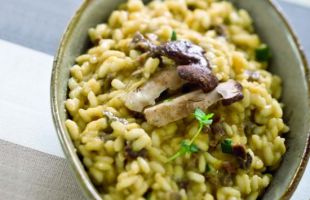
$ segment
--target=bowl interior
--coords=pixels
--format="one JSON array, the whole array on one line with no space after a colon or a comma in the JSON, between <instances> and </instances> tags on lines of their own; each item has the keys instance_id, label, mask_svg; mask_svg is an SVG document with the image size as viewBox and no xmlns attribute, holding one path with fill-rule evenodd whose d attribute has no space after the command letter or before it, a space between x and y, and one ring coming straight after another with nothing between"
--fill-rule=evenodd
<instances>
[{"instance_id":1,"label":"bowl interior","mask_svg":"<svg viewBox=\"0 0 310 200\"><path fill-rule=\"evenodd\" d=\"M256 30L264 41L271 47L273 56L270 70L274 73L279 75L283 80L283 90L282 101L285 105L284 112L285 119L291 130L286 136L287 152L280 167L275 173L274 178L263 197L264 200L271 200L290 196L298 181L292 183L293 179L301 175L296 173L299 169L302 162L305 166L305 156L309 138L310 117L308 85L307 80L306 64L293 35L290 30L281 17L268 0L256 1L258 0L232 0L239 7L248 10L251 16L253 17ZM67 94L67 83L69 76L69 69L74 63L75 57L85 52L89 45L89 41L87 33L89 28L106 21L111 12L121 3L126 1L122 0L113 0L95 1L87 0L73 19L64 36L57 56L56 57L53 72L51 93L54 119L58 133L66 155L87 197L93 199L99 199L100 197L92 185L83 169L83 167L76 154L73 145L65 128L64 123L67 116L65 111L64 104Z\"/></svg>"}]
</instances>

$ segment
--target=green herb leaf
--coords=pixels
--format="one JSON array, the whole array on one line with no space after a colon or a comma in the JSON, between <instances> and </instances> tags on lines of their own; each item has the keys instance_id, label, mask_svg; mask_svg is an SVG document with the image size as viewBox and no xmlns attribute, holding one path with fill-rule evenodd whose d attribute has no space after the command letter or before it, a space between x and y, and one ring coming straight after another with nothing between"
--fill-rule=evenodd
<instances>
[{"instance_id":1,"label":"green herb leaf","mask_svg":"<svg viewBox=\"0 0 310 200\"><path fill-rule=\"evenodd\" d=\"M198 145L192 144L188 141L187 140L183 140L181 143L181 146L178 152L171 157L170 156L169 161L175 160L177 158L186 154L187 153L195 153L199 151L199 148L196 146Z\"/></svg>"},{"instance_id":2,"label":"green herb leaf","mask_svg":"<svg viewBox=\"0 0 310 200\"><path fill-rule=\"evenodd\" d=\"M190 141L184 140L181 142L179 151L169 158L168 161L169 162L176 159L177 158L186 154L187 153L195 153L199 151L199 148L194 143L195 140L201 132L204 125L208 126L208 125L212 124L213 121L212 118L214 114L213 113L207 114L204 113L201 109L197 108L194 113L195 118L197 119L199 123L199 127L197 131Z\"/></svg>"},{"instance_id":3,"label":"green herb leaf","mask_svg":"<svg viewBox=\"0 0 310 200\"><path fill-rule=\"evenodd\" d=\"M194 144L191 144L190 147L190 152L193 153L197 153L199 150L198 146Z\"/></svg>"},{"instance_id":4,"label":"green herb leaf","mask_svg":"<svg viewBox=\"0 0 310 200\"><path fill-rule=\"evenodd\" d=\"M195 118L200 122L198 123L201 123L206 126L212 124L213 121L212 118L214 115L213 113L205 114L201 109L197 108L196 109L194 113Z\"/></svg>"},{"instance_id":5,"label":"green herb leaf","mask_svg":"<svg viewBox=\"0 0 310 200\"><path fill-rule=\"evenodd\" d=\"M181 142L181 149L185 150L184 151L184 152L189 153L195 153L199 151L199 147L198 149L197 145L189 143L191 142L184 140Z\"/></svg>"},{"instance_id":6,"label":"green herb leaf","mask_svg":"<svg viewBox=\"0 0 310 200\"><path fill-rule=\"evenodd\" d=\"M175 30L173 30L172 33L171 37L171 41L176 41L177 39L177 34Z\"/></svg>"},{"instance_id":7,"label":"green herb leaf","mask_svg":"<svg viewBox=\"0 0 310 200\"><path fill-rule=\"evenodd\" d=\"M181 143L181 148L184 148L185 149L190 146L189 141L185 140L184 139Z\"/></svg>"},{"instance_id":8,"label":"green herb leaf","mask_svg":"<svg viewBox=\"0 0 310 200\"><path fill-rule=\"evenodd\" d=\"M224 139L221 143L221 148L223 153L226 153L231 154L232 152L232 140L230 139Z\"/></svg>"},{"instance_id":9,"label":"green herb leaf","mask_svg":"<svg viewBox=\"0 0 310 200\"><path fill-rule=\"evenodd\" d=\"M205 116L205 114L200 108L196 108L194 114L195 118L199 121Z\"/></svg>"},{"instance_id":10,"label":"green herb leaf","mask_svg":"<svg viewBox=\"0 0 310 200\"><path fill-rule=\"evenodd\" d=\"M262 44L260 47L256 48L255 52L256 56L256 60L263 62L264 62L268 61L271 57L270 49L269 48L266 44Z\"/></svg>"}]
</instances>

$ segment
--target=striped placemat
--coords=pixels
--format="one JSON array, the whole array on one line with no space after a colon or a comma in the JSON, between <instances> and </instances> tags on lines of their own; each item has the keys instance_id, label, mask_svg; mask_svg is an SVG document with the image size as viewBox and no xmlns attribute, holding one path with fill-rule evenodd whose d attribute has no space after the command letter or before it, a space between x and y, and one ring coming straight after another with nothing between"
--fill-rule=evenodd
<instances>
[{"instance_id":1,"label":"striped placemat","mask_svg":"<svg viewBox=\"0 0 310 200\"><path fill-rule=\"evenodd\" d=\"M68 21L82 0L46 0L42 1L22 0L0 0L0 68L1 80L0 89L1 93L0 106L0 199L12 200L17 199L33 200L50 199L54 200L67 199L79 200L84 198L64 157L53 126L49 102L49 90L53 56L57 48L62 33ZM287 0L279 2L298 34L309 58L310 58L310 39L308 35L310 31L310 24L304 21L310 18L310 0ZM299 200L310 199L310 168L309 165L292 199Z\"/></svg>"}]
</instances>

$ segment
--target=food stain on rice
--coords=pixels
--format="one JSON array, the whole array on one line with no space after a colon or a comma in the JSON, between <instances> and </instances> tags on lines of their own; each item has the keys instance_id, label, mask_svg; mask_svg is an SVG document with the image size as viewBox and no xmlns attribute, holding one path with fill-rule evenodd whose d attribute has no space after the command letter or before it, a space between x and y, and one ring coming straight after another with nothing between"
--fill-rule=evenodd
<instances>
[{"instance_id":1,"label":"food stain on rice","mask_svg":"<svg viewBox=\"0 0 310 200\"><path fill-rule=\"evenodd\" d=\"M256 199L261 195L272 180L272 174L265 169L277 169L286 150L283 134L289 130L282 120L283 110L279 99L281 95L281 78L267 71L271 54L267 45L263 43L254 31L251 18L247 11L235 8L229 1L205 0L176 0L153 1L146 5L140 0L129 0L112 13L107 22L98 25L89 30L89 36L94 45L84 54L76 58L76 63L70 70L71 76L68 83L69 93L65 105L69 115L65 124L88 174L104 200L116 199L179 200L203 199L207 200ZM155 55L134 47L132 39L138 34L144 37L144 42L157 46L182 43L198 49L209 70L214 79L218 79L219 85L233 81L239 84L238 91L242 91L234 101L227 103L219 101L202 108L196 101L187 104L198 105L181 117L170 117L170 123L151 124L147 119L155 116L144 116L146 110L153 110L161 105L169 106L179 101L180 97L202 88L193 82L181 79L176 73L179 64L192 64L183 61L175 54L167 56L167 52L159 52ZM178 83L172 81L161 75L172 71ZM223 99L228 93L224 90L220 93L214 93L216 99ZM199 122L193 114L195 108L202 109ZM209 116L207 124L200 128L205 116ZM204 90L200 96L208 97L210 90ZM168 112L162 109L164 116L159 119L164 121ZM182 153L177 154L181 144ZM194 64L200 63L196 59ZM191 69L185 72L192 73Z\"/></svg>"}]
</instances>

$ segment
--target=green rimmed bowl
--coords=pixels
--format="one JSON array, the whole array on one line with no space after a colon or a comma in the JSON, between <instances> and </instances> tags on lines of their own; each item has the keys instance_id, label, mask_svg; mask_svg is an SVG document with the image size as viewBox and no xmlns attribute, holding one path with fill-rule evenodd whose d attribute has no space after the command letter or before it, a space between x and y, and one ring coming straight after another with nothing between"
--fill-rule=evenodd
<instances>
[{"instance_id":1,"label":"green rimmed bowl","mask_svg":"<svg viewBox=\"0 0 310 200\"><path fill-rule=\"evenodd\" d=\"M286 139L287 153L285 154L281 165L274 175L273 180L263 196L263 200L289 199L297 186L305 169L310 152L310 137L309 132L310 128L309 79L308 66L303 52L295 35L285 19L279 10L271 0L232 0L238 7L246 9L254 19L256 30L261 37L272 49L273 57L270 70L274 73L279 75L283 80L283 95L282 100L286 106L284 112L284 117L291 129ZM64 152L81 187L85 195L89 199L101 199L98 193L89 178L76 152L75 148L65 127L64 123L67 117L67 114L64 107L64 102L67 97L67 84L69 77L69 69L74 63L76 57L84 53L89 46L88 29L106 20L114 9L125 0L85 0L71 21L63 37L54 61L51 84L51 98L52 112L55 126Z\"/></svg>"}]
</instances>

